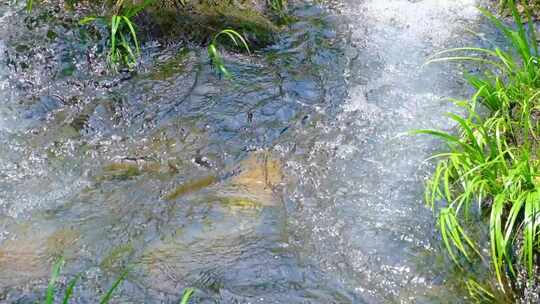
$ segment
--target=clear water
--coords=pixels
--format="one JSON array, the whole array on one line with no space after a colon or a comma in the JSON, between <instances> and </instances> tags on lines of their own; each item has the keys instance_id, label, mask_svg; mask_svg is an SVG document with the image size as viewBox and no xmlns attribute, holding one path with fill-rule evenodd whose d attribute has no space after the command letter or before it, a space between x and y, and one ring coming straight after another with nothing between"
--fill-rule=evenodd
<instances>
[{"instance_id":1,"label":"clear water","mask_svg":"<svg viewBox=\"0 0 540 304\"><path fill-rule=\"evenodd\" d=\"M196 303L457 303L463 301L463 293L455 289L447 262L441 257L432 214L422 205L423 181L431 169L424 161L438 146L436 140L404 134L416 128L452 128L442 114L453 109L446 97L461 97L468 93L456 66L446 64L423 66L426 57L441 49L477 42L467 29L483 33L482 22L473 0L370 0L362 1L342 0L323 7L312 4L297 5L293 12L298 18L271 47L251 58L228 54L227 61L236 80L220 80L210 66L204 50L187 45L163 45L147 40L139 73L107 75L99 45L93 48L95 35L73 25L78 15L58 19L60 8L39 8L29 17L18 3L0 3L0 303L33 303L43 295L53 259L61 254L67 259L61 283L79 273L83 276L75 292L74 303L92 303L127 266L131 272L115 298L118 303L176 303L185 287L196 287Z\"/></svg>"}]
</instances>

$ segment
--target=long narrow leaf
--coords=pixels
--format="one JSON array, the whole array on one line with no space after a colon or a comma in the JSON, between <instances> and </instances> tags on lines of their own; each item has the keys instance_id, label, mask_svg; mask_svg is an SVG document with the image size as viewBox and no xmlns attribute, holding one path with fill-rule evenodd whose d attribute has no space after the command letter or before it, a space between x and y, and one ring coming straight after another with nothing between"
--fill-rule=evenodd
<instances>
[{"instance_id":1,"label":"long narrow leaf","mask_svg":"<svg viewBox=\"0 0 540 304\"><path fill-rule=\"evenodd\" d=\"M53 304L54 302L54 296L56 287L55 286L57 280L64 263L64 260L62 256L58 261L54 264L49 282L47 287L45 303L48 304Z\"/></svg>"},{"instance_id":2,"label":"long narrow leaf","mask_svg":"<svg viewBox=\"0 0 540 304\"><path fill-rule=\"evenodd\" d=\"M103 297L100 302L100 304L107 304L110 300L114 292L125 279L128 273L128 272L126 269L121 275L113 284L111 287Z\"/></svg>"}]
</instances>

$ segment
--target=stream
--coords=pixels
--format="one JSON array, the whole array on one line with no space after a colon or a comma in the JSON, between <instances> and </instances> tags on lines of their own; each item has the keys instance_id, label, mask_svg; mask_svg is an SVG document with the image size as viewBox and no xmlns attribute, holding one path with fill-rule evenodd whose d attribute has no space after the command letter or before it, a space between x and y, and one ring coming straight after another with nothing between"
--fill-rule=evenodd
<instances>
[{"instance_id":1,"label":"stream","mask_svg":"<svg viewBox=\"0 0 540 304\"><path fill-rule=\"evenodd\" d=\"M480 43L470 30L495 40L472 0L340 0L321 5L306 3L294 5L290 12L297 17L271 46L252 57L227 53L226 62L235 79L222 80L210 66L205 50L188 44L145 42L138 72L107 73L98 34L73 24L78 15L63 17L56 5L38 8L28 16L21 3L9 0L0 3L0 303L34 303L43 297L55 257L65 257L59 290L64 290L70 278L81 274L72 303L94 303L127 267L130 273L115 295L113 303L177 303L186 287L195 287L194 303L465 303L466 292L457 286L456 272L441 250L433 214L423 204L423 184L433 167L426 160L441 144L427 137L406 134L420 128L452 129L452 124L443 114L455 110L448 97L465 98L470 91L462 79L460 67L452 64L423 65L427 57L442 49Z\"/></svg>"}]
</instances>

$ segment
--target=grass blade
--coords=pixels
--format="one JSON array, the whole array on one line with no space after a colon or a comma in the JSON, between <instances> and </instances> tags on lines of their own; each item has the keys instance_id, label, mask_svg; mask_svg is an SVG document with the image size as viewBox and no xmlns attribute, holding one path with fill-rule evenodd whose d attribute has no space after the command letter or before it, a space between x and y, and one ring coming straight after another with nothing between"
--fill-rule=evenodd
<instances>
[{"instance_id":1,"label":"grass blade","mask_svg":"<svg viewBox=\"0 0 540 304\"><path fill-rule=\"evenodd\" d=\"M71 297L73 293L74 288L79 278L78 274L75 278L70 281L67 287L64 298L62 303L64 304L68 304Z\"/></svg>"},{"instance_id":2,"label":"grass blade","mask_svg":"<svg viewBox=\"0 0 540 304\"><path fill-rule=\"evenodd\" d=\"M194 293L194 289L192 288L187 288L184 292L180 304L188 304L190 299L191 299L192 294Z\"/></svg>"},{"instance_id":3,"label":"grass blade","mask_svg":"<svg viewBox=\"0 0 540 304\"><path fill-rule=\"evenodd\" d=\"M52 304L54 303L55 285L60 273L61 269L63 266L64 262L64 258L62 257L54 264L49 282L47 287L45 303L48 304Z\"/></svg>"},{"instance_id":4,"label":"grass blade","mask_svg":"<svg viewBox=\"0 0 540 304\"><path fill-rule=\"evenodd\" d=\"M100 304L107 304L110 300L114 292L125 279L127 277L128 271L129 270L125 270L121 275L113 284L111 287L103 297L100 302Z\"/></svg>"}]
</instances>

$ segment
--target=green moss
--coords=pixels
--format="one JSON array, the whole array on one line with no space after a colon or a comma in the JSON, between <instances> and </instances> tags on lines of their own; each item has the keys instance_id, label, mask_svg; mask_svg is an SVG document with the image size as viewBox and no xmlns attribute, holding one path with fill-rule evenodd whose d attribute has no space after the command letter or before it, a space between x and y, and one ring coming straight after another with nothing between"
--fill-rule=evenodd
<instances>
[{"instance_id":1,"label":"green moss","mask_svg":"<svg viewBox=\"0 0 540 304\"><path fill-rule=\"evenodd\" d=\"M255 8L249 5L239 5L223 2L216 4L203 3L191 5L182 9L157 7L149 8L147 13L151 18L151 23L156 27L155 29L163 38L174 39L181 38L188 41L193 41L199 43L206 43L213 35L226 28L231 28L243 34L250 43L250 47L255 48L263 47L273 42L275 35L281 30L269 18Z\"/></svg>"},{"instance_id":2,"label":"green moss","mask_svg":"<svg viewBox=\"0 0 540 304\"><path fill-rule=\"evenodd\" d=\"M184 48L176 54L176 56L157 65L155 69L150 72L147 76L149 79L156 80L166 80L170 78L175 75L182 73L185 69L185 63L190 53L190 49Z\"/></svg>"}]
</instances>

